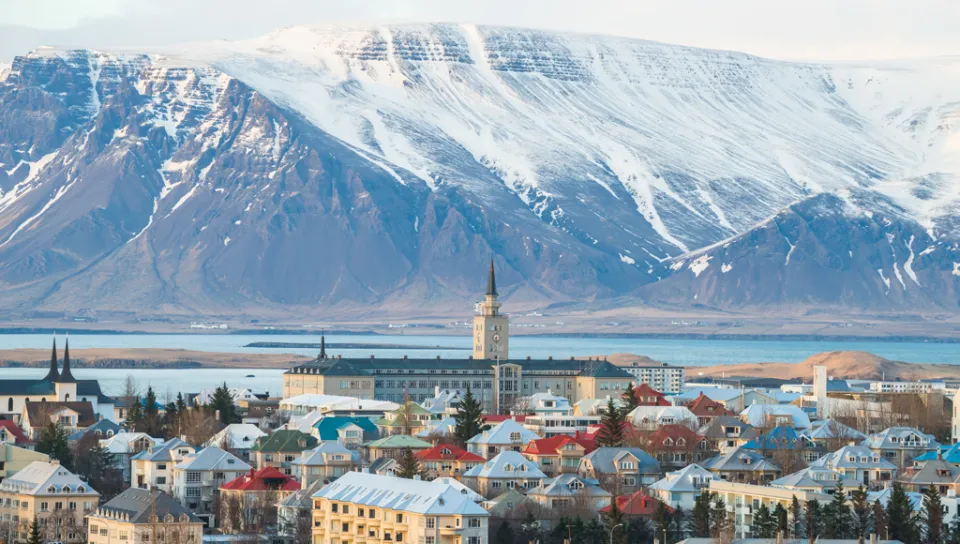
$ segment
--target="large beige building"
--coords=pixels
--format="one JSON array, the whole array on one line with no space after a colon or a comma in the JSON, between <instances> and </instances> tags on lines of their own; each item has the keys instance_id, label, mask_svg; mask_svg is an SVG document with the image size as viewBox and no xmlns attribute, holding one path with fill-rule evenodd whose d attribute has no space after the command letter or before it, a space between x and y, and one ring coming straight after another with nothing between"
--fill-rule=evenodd
<instances>
[{"instance_id":1,"label":"large beige building","mask_svg":"<svg viewBox=\"0 0 960 544\"><path fill-rule=\"evenodd\" d=\"M0 482L15 474L33 462L37 461L44 462L49 462L50 459L48 455L23 448L12 445L14 444L0 442Z\"/></svg>"},{"instance_id":2,"label":"large beige building","mask_svg":"<svg viewBox=\"0 0 960 544\"><path fill-rule=\"evenodd\" d=\"M475 326L484 329L475 331L475 341L483 353L483 357L474 356L469 359L414 359L405 357L386 359L347 359L327 356L325 352L318 359L292 368L284 374L284 398L308 394L329 395L390 401L400 403L410 400L421 402L433 398L437 389L471 389L475 397L479 398L488 412L507 413L524 397L547 392L566 397L573 403L583 399L602 399L608 396L616 398L636 379L624 370L604 360L549 359L537 360L508 360L509 330L506 316L500 315L493 276L480 316L476 316ZM492 353L501 355L490 358L489 347L498 346Z\"/></svg>"},{"instance_id":3,"label":"large beige building","mask_svg":"<svg viewBox=\"0 0 960 544\"><path fill-rule=\"evenodd\" d=\"M489 513L452 485L438 481L429 482L356 472L351 472L324 487L313 496L313 544L337 544L348 542L357 544L389 542L420 544L487 544Z\"/></svg>"},{"instance_id":4,"label":"large beige building","mask_svg":"<svg viewBox=\"0 0 960 544\"><path fill-rule=\"evenodd\" d=\"M726 510L732 515L734 522L735 537L740 538L749 537L754 515L761 505L766 505L768 509L772 511L778 503L789 510L794 496L804 505L808 500L817 500L822 506L833 500L831 495L795 489L789 489L764 485L758 485L730 482L723 480L709 480L709 493L715 494L724 501Z\"/></svg>"},{"instance_id":5,"label":"large beige building","mask_svg":"<svg viewBox=\"0 0 960 544\"><path fill-rule=\"evenodd\" d=\"M84 516L97 507L100 494L58 463L35 461L0 483L0 517L8 534L0 535L0 540L7 542L22 542L26 540L31 522L37 518L45 542L57 542L72 543L85 541Z\"/></svg>"},{"instance_id":6,"label":"large beige building","mask_svg":"<svg viewBox=\"0 0 960 544\"><path fill-rule=\"evenodd\" d=\"M203 523L172 497L160 491L150 491L131 487L88 515L87 541L91 544L110 544L119 542L126 544L156 543L171 544L201 544Z\"/></svg>"}]
</instances>

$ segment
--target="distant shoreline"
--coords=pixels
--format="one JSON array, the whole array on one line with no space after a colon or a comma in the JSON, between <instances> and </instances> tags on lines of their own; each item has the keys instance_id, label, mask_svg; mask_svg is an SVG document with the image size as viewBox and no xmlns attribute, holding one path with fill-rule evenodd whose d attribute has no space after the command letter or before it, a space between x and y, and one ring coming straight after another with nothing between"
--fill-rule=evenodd
<instances>
[{"instance_id":1,"label":"distant shoreline","mask_svg":"<svg viewBox=\"0 0 960 544\"><path fill-rule=\"evenodd\" d=\"M710 340L733 341L860 342L921 343L960 344L960 336L890 335L763 334L751 333L646 333L642 332L626 333L581 332L577 333L526 333L513 330L512 337L551 338L643 339L658 340ZM262 336L280 335L301 336L318 336L322 334L331 337L346 335L387 337L452 336L469 337L463 331L450 329L424 328L403 329L404 333L392 333L368 330L333 330L273 329L269 330L251 329L201 329L190 331L158 332L129 330L38 327L0 327L0 336L22 334L52 335L54 332L96 336L109 335L143 335L147 336L164 335L215 335L230 336L239 335ZM398 346L397 349L439 349L434 346ZM294 342L289 347L314 347L312 343L301 346ZM450 347L441 349L457 350L470 348ZM337 346L343 350L352 343ZM355 344L365 348L367 344ZM266 347L249 345L243 347Z\"/></svg>"}]
</instances>

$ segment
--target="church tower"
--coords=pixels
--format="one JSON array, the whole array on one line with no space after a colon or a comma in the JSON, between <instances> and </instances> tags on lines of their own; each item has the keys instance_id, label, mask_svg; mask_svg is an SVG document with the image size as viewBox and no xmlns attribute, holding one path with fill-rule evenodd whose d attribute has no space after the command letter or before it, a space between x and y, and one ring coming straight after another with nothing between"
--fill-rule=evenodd
<instances>
[{"instance_id":1,"label":"church tower","mask_svg":"<svg viewBox=\"0 0 960 544\"><path fill-rule=\"evenodd\" d=\"M77 381L72 375L70 362L69 345L69 340L68 336L65 342L63 365L58 378L54 380L57 399L65 402L76 401L77 397Z\"/></svg>"},{"instance_id":2,"label":"church tower","mask_svg":"<svg viewBox=\"0 0 960 544\"><path fill-rule=\"evenodd\" d=\"M491 259L488 280L488 285L485 299L481 304L481 314L474 317L474 343L473 358L479 360L507 360L509 356L509 327L508 318L500 314L493 259Z\"/></svg>"}]
</instances>

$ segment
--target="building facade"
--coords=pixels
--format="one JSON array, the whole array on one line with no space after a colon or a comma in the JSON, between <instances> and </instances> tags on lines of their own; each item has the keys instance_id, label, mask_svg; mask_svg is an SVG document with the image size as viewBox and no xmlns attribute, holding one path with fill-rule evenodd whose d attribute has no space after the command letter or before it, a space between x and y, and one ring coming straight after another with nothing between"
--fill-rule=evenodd
<instances>
[{"instance_id":1,"label":"building facade","mask_svg":"<svg viewBox=\"0 0 960 544\"><path fill-rule=\"evenodd\" d=\"M0 483L0 519L11 522L4 527L10 534L0 535L0 540L9 542L26 541L32 521L37 518L44 542L80 543L85 541L84 517L99 504L99 493L78 477L56 462L43 462L38 461L29 464L14 475Z\"/></svg>"},{"instance_id":2,"label":"building facade","mask_svg":"<svg viewBox=\"0 0 960 544\"><path fill-rule=\"evenodd\" d=\"M677 394L681 392L685 379L685 368L672 366L665 363L650 365L646 365L634 362L627 366L619 367L634 377L637 383L647 384L652 388L666 394Z\"/></svg>"}]
</instances>

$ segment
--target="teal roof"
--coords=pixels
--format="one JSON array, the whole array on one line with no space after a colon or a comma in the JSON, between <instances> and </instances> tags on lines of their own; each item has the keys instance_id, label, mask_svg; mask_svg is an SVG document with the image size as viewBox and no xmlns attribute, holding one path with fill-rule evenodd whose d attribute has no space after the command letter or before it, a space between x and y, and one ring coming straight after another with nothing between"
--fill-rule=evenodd
<instances>
[{"instance_id":1,"label":"teal roof","mask_svg":"<svg viewBox=\"0 0 960 544\"><path fill-rule=\"evenodd\" d=\"M321 441L335 441L339 439L338 430L345 426L352 424L359 426L363 431L363 440L375 440L380 436L377 427L369 418L343 417L324 417L317 422L314 426L318 433Z\"/></svg>"}]
</instances>

